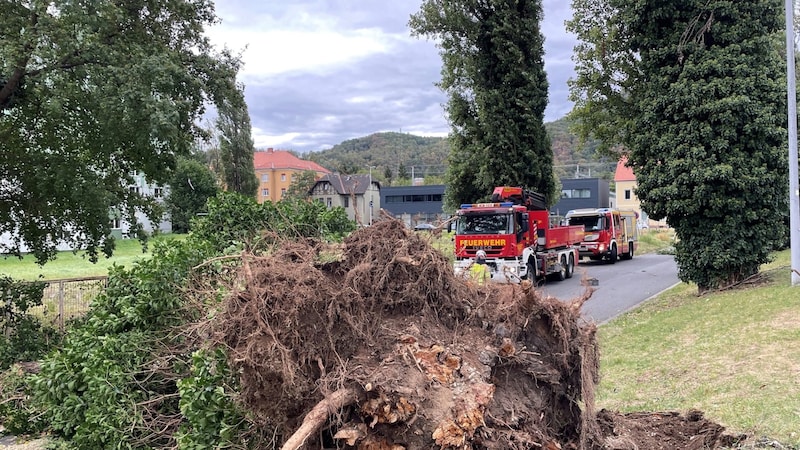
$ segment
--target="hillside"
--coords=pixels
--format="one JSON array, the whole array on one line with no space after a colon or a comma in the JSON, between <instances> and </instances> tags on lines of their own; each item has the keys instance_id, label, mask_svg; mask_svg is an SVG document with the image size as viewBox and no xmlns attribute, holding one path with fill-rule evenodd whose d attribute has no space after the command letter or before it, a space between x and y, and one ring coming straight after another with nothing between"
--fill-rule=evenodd
<instances>
[{"instance_id":1,"label":"hillside","mask_svg":"<svg viewBox=\"0 0 800 450\"><path fill-rule=\"evenodd\" d=\"M447 137L423 137L399 132L382 132L359 138L347 140L327 150L309 153L305 158L313 161L331 170L343 173L367 173L371 165L373 176L386 183L388 173L395 179L403 170L409 175L424 177L437 177L443 175L446 169L449 146ZM560 178L589 177L611 178L617 162L595 156L597 145L590 143L581 146L579 137L570 131L567 119L546 123L554 154L554 170Z\"/></svg>"}]
</instances>

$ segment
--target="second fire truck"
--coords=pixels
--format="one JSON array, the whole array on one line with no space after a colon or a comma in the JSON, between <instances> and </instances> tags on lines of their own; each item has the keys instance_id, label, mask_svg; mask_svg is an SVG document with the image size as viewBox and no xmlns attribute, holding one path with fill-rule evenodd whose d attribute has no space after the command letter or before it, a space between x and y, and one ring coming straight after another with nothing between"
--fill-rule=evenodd
<instances>
[{"instance_id":1,"label":"second fire truck","mask_svg":"<svg viewBox=\"0 0 800 450\"><path fill-rule=\"evenodd\" d=\"M635 211L630 211L606 208L592 209L570 210L565 217L569 225L575 225L583 227L585 236L580 244L579 255L596 261L605 260L614 265L619 258L626 259L632 259L638 245L638 231L637 222L638 216Z\"/></svg>"}]
</instances>

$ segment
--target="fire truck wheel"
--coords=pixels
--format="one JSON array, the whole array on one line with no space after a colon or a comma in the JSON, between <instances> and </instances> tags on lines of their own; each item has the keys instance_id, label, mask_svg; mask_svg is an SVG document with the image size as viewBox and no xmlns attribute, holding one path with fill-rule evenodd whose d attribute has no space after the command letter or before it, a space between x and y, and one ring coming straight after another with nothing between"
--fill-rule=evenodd
<instances>
[{"instance_id":1,"label":"fire truck wheel","mask_svg":"<svg viewBox=\"0 0 800 450\"><path fill-rule=\"evenodd\" d=\"M623 259L628 260L632 260L634 256L634 246L633 242L629 242L628 245L628 250L622 257Z\"/></svg>"},{"instance_id":2,"label":"fire truck wheel","mask_svg":"<svg viewBox=\"0 0 800 450\"><path fill-rule=\"evenodd\" d=\"M536 270L534 264L528 261L527 266L527 279L533 283L535 284L536 274Z\"/></svg>"},{"instance_id":3,"label":"fire truck wheel","mask_svg":"<svg viewBox=\"0 0 800 450\"><path fill-rule=\"evenodd\" d=\"M566 278L572 278L574 271L575 262L574 257L572 254L570 254L568 260L567 270L566 274Z\"/></svg>"},{"instance_id":4,"label":"fire truck wheel","mask_svg":"<svg viewBox=\"0 0 800 450\"><path fill-rule=\"evenodd\" d=\"M610 264L614 264L617 262L618 256L617 249L616 245L612 245L612 247L611 251L609 255L609 260Z\"/></svg>"},{"instance_id":5,"label":"fire truck wheel","mask_svg":"<svg viewBox=\"0 0 800 450\"><path fill-rule=\"evenodd\" d=\"M568 277L566 276L567 272L567 260L565 255L561 255L560 262L560 270L553 275L555 276L556 280L561 281L563 281Z\"/></svg>"}]
</instances>

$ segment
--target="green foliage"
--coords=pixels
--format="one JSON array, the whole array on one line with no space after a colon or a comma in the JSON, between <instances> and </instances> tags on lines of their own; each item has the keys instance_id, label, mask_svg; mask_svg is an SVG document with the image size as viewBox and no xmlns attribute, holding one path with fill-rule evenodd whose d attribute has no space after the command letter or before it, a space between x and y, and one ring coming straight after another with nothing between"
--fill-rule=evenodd
<instances>
[{"instance_id":1,"label":"green foliage","mask_svg":"<svg viewBox=\"0 0 800 450\"><path fill-rule=\"evenodd\" d=\"M42 416L41 411L36 408L30 400L28 392L30 392L30 379L20 365L13 365L10 369L0 372L0 420L6 432L16 435L24 435L40 433L45 429L47 425Z\"/></svg>"},{"instance_id":2,"label":"green foliage","mask_svg":"<svg viewBox=\"0 0 800 450\"><path fill-rule=\"evenodd\" d=\"M155 241L151 258L137 261L129 268L115 267L110 271L107 289L96 298L85 320L68 332L63 347L44 358L40 373L31 379L35 407L45 413L43 417L52 432L70 441L72 448L93 449L120 448L219 448L234 443L245 445L261 432L251 428L233 403L231 386L235 386L221 351L197 351L200 344L175 331L186 324L204 317L207 311L198 309L196 303L188 304L187 296L202 280L211 279L216 284L229 268L213 258L246 248L252 250L270 234L284 236L312 236L336 238L355 227L340 208L329 210L319 203L297 200L259 205L251 198L225 191L209 200L208 215L196 219L191 236L184 240ZM219 299L213 294L207 301L212 304Z\"/></svg>"},{"instance_id":3,"label":"green foliage","mask_svg":"<svg viewBox=\"0 0 800 450\"><path fill-rule=\"evenodd\" d=\"M607 146L624 143L638 183L637 194L645 211L654 219L666 218L679 237L676 250L680 279L696 283L700 291L727 286L755 273L776 245L784 241L785 228L780 225L786 209L787 173L785 154L785 95L783 65L780 54L782 9L779 2L676 1L633 4L620 0L576 2L575 28L588 30L579 37L587 41L580 56L585 70L576 85L586 96L586 102L577 106L586 126L596 129ZM609 128L605 131L595 125L600 121Z\"/></svg>"},{"instance_id":4,"label":"green foliage","mask_svg":"<svg viewBox=\"0 0 800 450\"><path fill-rule=\"evenodd\" d=\"M193 235L198 239L209 243L215 248L226 251L252 250L265 242L270 243L277 238L286 238L292 236L319 236L332 240L339 240L345 235L355 229L355 224L348 219L343 208L334 208L330 210L321 203L291 198L274 203L269 201L259 204L254 199L233 193L224 192L208 201L208 214L193 221Z\"/></svg>"},{"instance_id":5,"label":"green foliage","mask_svg":"<svg viewBox=\"0 0 800 450\"><path fill-rule=\"evenodd\" d=\"M144 211L154 222L159 218L155 202L129 190L133 173L142 172L150 183L164 184L175 167L177 155L185 155L200 131L196 124L208 100L217 103L234 89L239 60L226 52L217 54L202 33L205 26L216 21L211 1L122 2L102 0L87 3L58 0L50 2L4 2L0 23L0 177L3 181L4 200L0 205L0 233L17 234L42 263L54 257L59 239L69 242L95 259L99 252L111 254L109 211L116 206L127 221L135 223L135 211ZM12 245L2 251L18 254L21 246Z\"/></svg>"},{"instance_id":6,"label":"green foliage","mask_svg":"<svg viewBox=\"0 0 800 450\"><path fill-rule=\"evenodd\" d=\"M401 163L398 168L398 174L397 178L401 180L406 180L410 178L410 174L405 164Z\"/></svg>"},{"instance_id":7,"label":"green foliage","mask_svg":"<svg viewBox=\"0 0 800 450\"><path fill-rule=\"evenodd\" d=\"M42 282L35 282L17 281L5 276L0 276L0 370L6 369L16 362L37 360L59 342L58 332L50 327L44 326L37 317L31 314L31 309L42 305L43 293L46 283Z\"/></svg>"},{"instance_id":8,"label":"green foliage","mask_svg":"<svg viewBox=\"0 0 800 450\"><path fill-rule=\"evenodd\" d=\"M136 405L150 398L158 398L171 393L170 380L149 365L168 337L171 329L185 320L184 301L180 293L192 268L214 253L206 243L187 241L155 242L151 259L137 261L129 270L117 266L110 271L107 289L96 298L85 320L78 326L68 331L63 348L47 357L42 364L42 370L34 379L34 397L41 407L52 430L62 436L80 444L80 448L133 448L132 442L150 440L152 433ZM177 413L177 405L164 401L161 413Z\"/></svg>"},{"instance_id":9,"label":"green foliage","mask_svg":"<svg viewBox=\"0 0 800 450\"><path fill-rule=\"evenodd\" d=\"M412 16L409 24L414 34L435 39L443 60L442 78L440 85L449 95L447 111L452 127L447 189L445 202L448 208L489 195L495 186L506 185L525 186L543 194L551 205L556 201L556 188L553 172L553 157L550 140L543 123L548 85L543 62L543 37L538 26L542 17L541 0L523 0L512 3L500 0L481 1L469 0L425 0L420 11Z\"/></svg>"},{"instance_id":10,"label":"green foliage","mask_svg":"<svg viewBox=\"0 0 800 450\"><path fill-rule=\"evenodd\" d=\"M214 351L198 350L192 356L192 365L189 376L181 380L177 384L180 395L180 411L187 420L177 435L178 448L189 450L195 449L200 450L215 448L230 448L244 430L245 422L243 412L237 408L234 398L236 391L236 380L227 365L225 354L220 348Z\"/></svg>"},{"instance_id":11,"label":"green foliage","mask_svg":"<svg viewBox=\"0 0 800 450\"><path fill-rule=\"evenodd\" d=\"M306 199L310 196L309 192L313 187L316 182L317 175L315 171L309 170L304 171L291 183L283 197L285 199L291 198L300 199Z\"/></svg>"},{"instance_id":12,"label":"green foliage","mask_svg":"<svg viewBox=\"0 0 800 450\"><path fill-rule=\"evenodd\" d=\"M185 158L179 158L175 173L169 183L170 191L166 201L171 220L173 233L187 233L190 229L191 219L201 212L205 212L205 206L209 198L215 196L219 190L214 175L209 168L196 160Z\"/></svg>"},{"instance_id":13,"label":"green foliage","mask_svg":"<svg viewBox=\"0 0 800 450\"><path fill-rule=\"evenodd\" d=\"M248 196L255 197L259 184L254 167L254 145L251 135L251 126L248 110L241 87L223 102L218 109L219 115L217 126L220 132L220 160L222 167L223 178L227 189Z\"/></svg>"}]
</instances>

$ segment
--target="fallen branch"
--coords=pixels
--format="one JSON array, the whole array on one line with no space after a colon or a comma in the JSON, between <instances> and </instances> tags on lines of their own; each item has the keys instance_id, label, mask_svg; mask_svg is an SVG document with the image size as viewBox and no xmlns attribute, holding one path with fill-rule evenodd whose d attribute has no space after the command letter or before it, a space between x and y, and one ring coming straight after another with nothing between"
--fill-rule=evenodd
<instances>
[{"instance_id":1,"label":"fallen branch","mask_svg":"<svg viewBox=\"0 0 800 450\"><path fill-rule=\"evenodd\" d=\"M298 450L304 445L308 437L316 433L326 422L330 415L344 407L354 403L358 400L359 394L353 389L341 389L336 391L318 403L305 417L300 427L284 444L280 450Z\"/></svg>"}]
</instances>

